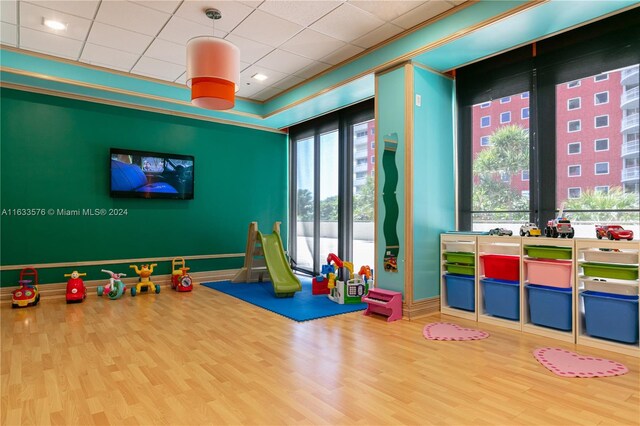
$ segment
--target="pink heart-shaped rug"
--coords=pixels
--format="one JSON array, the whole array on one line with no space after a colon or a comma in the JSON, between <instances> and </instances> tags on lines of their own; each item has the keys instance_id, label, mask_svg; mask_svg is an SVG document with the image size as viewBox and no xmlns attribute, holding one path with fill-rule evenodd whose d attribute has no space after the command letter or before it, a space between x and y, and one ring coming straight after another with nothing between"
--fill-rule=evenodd
<instances>
[{"instance_id":1,"label":"pink heart-shaped rug","mask_svg":"<svg viewBox=\"0 0 640 426\"><path fill-rule=\"evenodd\" d=\"M593 377L604 377L622 375L628 373L628 368L620 363L606 359L596 357L580 355L564 349L547 347L545 348L539 348L533 351L534 357L549 370L558 375L565 377L580 377L584 378Z\"/></svg>"},{"instance_id":2,"label":"pink heart-shaped rug","mask_svg":"<svg viewBox=\"0 0 640 426\"><path fill-rule=\"evenodd\" d=\"M486 332L479 330L461 327L455 324L442 322L432 323L425 326L423 330L423 334L425 338L430 340L453 341L478 340L487 338L490 335Z\"/></svg>"}]
</instances>

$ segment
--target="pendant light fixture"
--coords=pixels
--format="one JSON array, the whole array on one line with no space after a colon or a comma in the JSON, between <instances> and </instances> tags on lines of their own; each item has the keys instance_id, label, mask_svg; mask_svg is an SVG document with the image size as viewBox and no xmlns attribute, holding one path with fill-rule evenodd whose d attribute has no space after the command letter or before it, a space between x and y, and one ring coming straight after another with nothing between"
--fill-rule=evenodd
<instances>
[{"instance_id":1,"label":"pendant light fixture","mask_svg":"<svg viewBox=\"0 0 640 426\"><path fill-rule=\"evenodd\" d=\"M199 107L214 110L224 110L233 108L235 104L235 93L238 89L240 53L238 47L227 41L213 36L199 36L189 40L186 45L187 58L186 86L191 88L191 103ZM213 20L215 31L215 21L222 17L221 11L212 8L205 11L206 16Z\"/></svg>"}]
</instances>

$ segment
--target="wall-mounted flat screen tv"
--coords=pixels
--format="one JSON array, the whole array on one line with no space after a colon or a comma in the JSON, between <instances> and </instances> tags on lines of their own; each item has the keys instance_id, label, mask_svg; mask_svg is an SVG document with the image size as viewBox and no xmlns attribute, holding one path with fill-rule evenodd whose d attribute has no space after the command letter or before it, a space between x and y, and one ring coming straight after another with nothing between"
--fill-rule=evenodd
<instances>
[{"instance_id":1,"label":"wall-mounted flat screen tv","mask_svg":"<svg viewBox=\"0 0 640 426\"><path fill-rule=\"evenodd\" d=\"M178 199L194 199L194 157L189 155L170 154L123 149L110 148L110 191L111 197L145 198Z\"/></svg>"}]
</instances>

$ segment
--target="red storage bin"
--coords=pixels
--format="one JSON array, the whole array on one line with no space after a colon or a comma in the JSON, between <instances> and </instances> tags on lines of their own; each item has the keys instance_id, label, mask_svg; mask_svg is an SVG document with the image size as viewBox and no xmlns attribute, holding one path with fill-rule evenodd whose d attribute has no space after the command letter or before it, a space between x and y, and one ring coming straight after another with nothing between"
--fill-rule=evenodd
<instances>
[{"instance_id":1,"label":"red storage bin","mask_svg":"<svg viewBox=\"0 0 640 426\"><path fill-rule=\"evenodd\" d=\"M484 277L509 281L519 281L519 270L520 256L490 254L480 255L484 270Z\"/></svg>"}]
</instances>

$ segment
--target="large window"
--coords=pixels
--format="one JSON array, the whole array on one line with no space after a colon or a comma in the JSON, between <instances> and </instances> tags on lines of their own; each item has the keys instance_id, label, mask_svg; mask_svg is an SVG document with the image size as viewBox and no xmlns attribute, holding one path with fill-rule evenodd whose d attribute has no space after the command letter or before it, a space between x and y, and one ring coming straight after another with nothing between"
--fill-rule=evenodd
<instances>
[{"instance_id":1,"label":"large window","mask_svg":"<svg viewBox=\"0 0 640 426\"><path fill-rule=\"evenodd\" d=\"M639 85L640 39L628 35L637 33L640 9L635 9L538 42L535 47L524 46L498 56L456 70L456 92L458 104L459 206L459 230L483 230L498 226L518 231L521 221L531 221L543 226L563 209L576 229L576 237L594 237L593 223L617 223L640 233L640 190ZM511 125L521 125L526 134L523 145L511 142L508 149L500 150L495 133ZM524 179L513 179L514 173L521 173L528 169L530 178L525 187L516 187ZM511 124L500 123L505 112L513 111ZM530 98L532 102L514 109L514 101ZM523 122L522 108L527 108L529 119ZM482 123L481 117L495 117L491 122ZM511 104L496 102L507 97L511 98Z\"/></svg>"}]
</instances>

